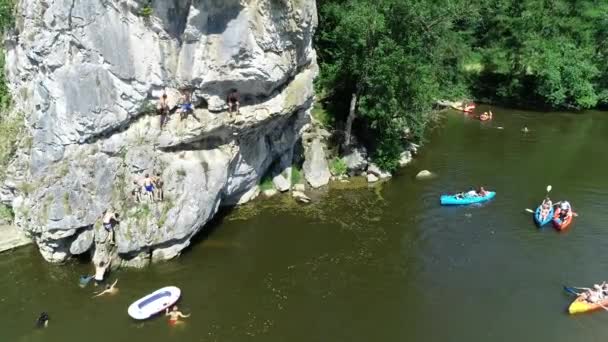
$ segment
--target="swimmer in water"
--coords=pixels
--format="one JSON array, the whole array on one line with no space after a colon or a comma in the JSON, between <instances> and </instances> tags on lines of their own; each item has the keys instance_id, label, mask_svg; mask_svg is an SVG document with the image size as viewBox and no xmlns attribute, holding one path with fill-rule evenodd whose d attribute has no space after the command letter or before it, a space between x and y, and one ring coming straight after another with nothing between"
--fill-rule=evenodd
<instances>
[{"instance_id":1,"label":"swimmer in water","mask_svg":"<svg viewBox=\"0 0 608 342\"><path fill-rule=\"evenodd\" d=\"M48 327L49 317L48 313L46 312L42 312L38 318L36 322L36 327L39 328L44 328Z\"/></svg>"},{"instance_id":2,"label":"swimmer in water","mask_svg":"<svg viewBox=\"0 0 608 342\"><path fill-rule=\"evenodd\" d=\"M115 294L118 290L119 289L114 286L116 285L118 280L117 280L111 285L106 285L105 289L99 293L92 297L93 298L107 294L111 295Z\"/></svg>"},{"instance_id":3,"label":"swimmer in water","mask_svg":"<svg viewBox=\"0 0 608 342\"><path fill-rule=\"evenodd\" d=\"M522 130L523 133L528 133L529 131L529 129L525 126Z\"/></svg>"},{"instance_id":4,"label":"swimmer in water","mask_svg":"<svg viewBox=\"0 0 608 342\"><path fill-rule=\"evenodd\" d=\"M169 324L174 325L181 323L182 322L178 319L181 317L181 318L185 318L190 317L190 314L186 315L179 311L177 305L174 305L171 310L170 312L168 307L166 310L164 315L169 316Z\"/></svg>"}]
</instances>

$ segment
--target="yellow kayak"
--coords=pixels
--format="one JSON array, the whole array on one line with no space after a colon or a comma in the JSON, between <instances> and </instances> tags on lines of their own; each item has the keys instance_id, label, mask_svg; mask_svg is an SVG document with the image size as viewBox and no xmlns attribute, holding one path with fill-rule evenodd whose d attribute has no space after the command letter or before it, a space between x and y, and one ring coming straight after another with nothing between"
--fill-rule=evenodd
<instances>
[{"instance_id":1,"label":"yellow kayak","mask_svg":"<svg viewBox=\"0 0 608 342\"><path fill-rule=\"evenodd\" d=\"M601 306L608 307L608 298L605 299L597 303L591 303L579 296L571 303L568 310L570 314L575 314L588 312L604 308Z\"/></svg>"}]
</instances>

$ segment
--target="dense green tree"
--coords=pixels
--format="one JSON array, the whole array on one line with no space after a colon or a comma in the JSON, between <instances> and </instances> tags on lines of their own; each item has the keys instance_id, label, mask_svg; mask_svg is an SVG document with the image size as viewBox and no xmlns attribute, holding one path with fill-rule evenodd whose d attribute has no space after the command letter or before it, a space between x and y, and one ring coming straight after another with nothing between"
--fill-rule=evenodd
<instances>
[{"instance_id":1,"label":"dense green tree","mask_svg":"<svg viewBox=\"0 0 608 342\"><path fill-rule=\"evenodd\" d=\"M355 114L360 125L359 133L374 150L376 160L386 168L393 168L403 145L403 139L420 139L432 105L439 98L459 97L471 93L481 100L511 104L576 109L592 108L608 102L608 3L604 0L445 0L441 1L425 0L327 0L320 3L320 24L316 42L321 68L320 86L333 102L352 103L347 120L348 105L333 113L346 123L347 133Z\"/></svg>"}]
</instances>

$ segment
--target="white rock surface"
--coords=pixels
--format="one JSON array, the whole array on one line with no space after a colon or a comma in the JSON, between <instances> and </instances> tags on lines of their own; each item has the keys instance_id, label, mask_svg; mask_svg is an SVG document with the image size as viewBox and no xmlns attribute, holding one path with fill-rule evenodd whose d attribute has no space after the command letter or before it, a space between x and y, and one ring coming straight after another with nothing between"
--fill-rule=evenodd
<instances>
[{"instance_id":1,"label":"white rock surface","mask_svg":"<svg viewBox=\"0 0 608 342\"><path fill-rule=\"evenodd\" d=\"M309 184L314 188L318 188L322 186L327 185L331 177L331 175L323 146L319 138L313 140L311 146L306 150L305 157L305 161L303 167L305 177Z\"/></svg>"},{"instance_id":2,"label":"white rock surface","mask_svg":"<svg viewBox=\"0 0 608 342\"><path fill-rule=\"evenodd\" d=\"M369 173L369 175L368 173L366 177L368 182L369 183L373 183L378 181L380 179L377 176L371 173Z\"/></svg>"},{"instance_id":3,"label":"white rock surface","mask_svg":"<svg viewBox=\"0 0 608 342\"><path fill-rule=\"evenodd\" d=\"M315 53L311 44L317 22L315 2L311 0L293 1L186 0L152 1L153 15L148 19L138 15L144 1L126 0L47 1L20 0L17 9L16 35L8 38L6 57L8 83L19 111L25 113L31 147L22 148L8 170L9 175L1 189L2 201L11 201L16 215L14 223L33 236L46 260L62 262L72 255L94 251L94 262L115 258L124 265L135 266L176 257L222 206L242 203L258 196L260 179L277 161L290 160L304 125L308 124L313 95L313 80L317 72ZM175 104L181 86L192 86L195 115L180 121L179 114L173 114L163 131L159 130L159 117L142 110L152 106L164 90L168 92L170 105ZM144 174L158 172L164 181L165 202L135 203L130 196L134 180L141 181ZM122 215L116 231L116 248L110 249L103 244L106 234L96 223L104 210L112 207ZM229 120L224 99L231 87L240 91L242 105L238 125Z\"/></svg>"},{"instance_id":4,"label":"white rock surface","mask_svg":"<svg viewBox=\"0 0 608 342\"><path fill-rule=\"evenodd\" d=\"M416 179L422 180L423 179L428 179L434 177L434 174L431 172L427 170L422 170L416 175Z\"/></svg>"}]
</instances>

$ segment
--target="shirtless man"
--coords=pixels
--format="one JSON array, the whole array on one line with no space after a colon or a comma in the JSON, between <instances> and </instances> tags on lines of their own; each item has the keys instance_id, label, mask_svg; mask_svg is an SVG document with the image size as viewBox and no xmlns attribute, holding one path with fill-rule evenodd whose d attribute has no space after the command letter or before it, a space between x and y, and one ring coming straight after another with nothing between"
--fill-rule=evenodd
<instances>
[{"instance_id":1,"label":"shirtless man","mask_svg":"<svg viewBox=\"0 0 608 342\"><path fill-rule=\"evenodd\" d=\"M164 199L164 195L163 188L164 183L161 177L161 173L156 173L158 174L154 177L153 178L153 183L156 190L157 199L160 201L162 201Z\"/></svg>"},{"instance_id":2,"label":"shirtless man","mask_svg":"<svg viewBox=\"0 0 608 342\"><path fill-rule=\"evenodd\" d=\"M154 200L154 181L152 177L151 178L149 174L146 174L143 183L147 197L152 201Z\"/></svg>"},{"instance_id":3,"label":"shirtless man","mask_svg":"<svg viewBox=\"0 0 608 342\"><path fill-rule=\"evenodd\" d=\"M192 115L196 120L200 122L200 120L194 113L194 108L192 102L192 90L188 89L182 90L182 94L180 98L180 120L184 120L189 116L187 115Z\"/></svg>"},{"instance_id":4,"label":"shirtless man","mask_svg":"<svg viewBox=\"0 0 608 342\"><path fill-rule=\"evenodd\" d=\"M36 327L39 328L44 328L48 327L49 320L49 316L47 312L42 312L36 321Z\"/></svg>"},{"instance_id":5,"label":"shirtless man","mask_svg":"<svg viewBox=\"0 0 608 342\"><path fill-rule=\"evenodd\" d=\"M110 238L111 244L115 244L114 237L114 227L119 223L118 219L120 215L116 213L111 210L106 210L103 215L102 219L102 223L105 230L107 231Z\"/></svg>"},{"instance_id":6,"label":"shirtless man","mask_svg":"<svg viewBox=\"0 0 608 342\"><path fill-rule=\"evenodd\" d=\"M157 106L157 110L160 116L160 129L162 130L167 121L168 121L169 109L168 101L166 92L165 94L164 92L161 98L160 98Z\"/></svg>"},{"instance_id":7,"label":"shirtless man","mask_svg":"<svg viewBox=\"0 0 608 342\"><path fill-rule=\"evenodd\" d=\"M92 298L98 297L103 295L106 294L113 295L118 292L118 288L115 287L117 283L118 280L117 280L111 285L106 285L105 289L94 296Z\"/></svg>"},{"instance_id":8,"label":"shirtless man","mask_svg":"<svg viewBox=\"0 0 608 342\"><path fill-rule=\"evenodd\" d=\"M231 116L233 112L236 112L236 114L239 114L240 104L239 94L237 90L236 89L232 89L228 95L226 101L228 105L228 111Z\"/></svg>"},{"instance_id":9,"label":"shirtless man","mask_svg":"<svg viewBox=\"0 0 608 342\"><path fill-rule=\"evenodd\" d=\"M165 312L166 317L167 316L171 316L169 318L169 324L171 325L175 325L182 322L178 319L181 317L181 318L185 318L190 317L190 314L186 315L179 311L177 305L174 305L171 310L170 312L168 307Z\"/></svg>"},{"instance_id":10,"label":"shirtless man","mask_svg":"<svg viewBox=\"0 0 608 342\"><path fill-rule=\"evenodd\" d=\"M131 194L135 202L138 203L141 201L142 190L142 186L140 184L137 180L134 180L133 182Z\"/></svg>"}]
</instances>

